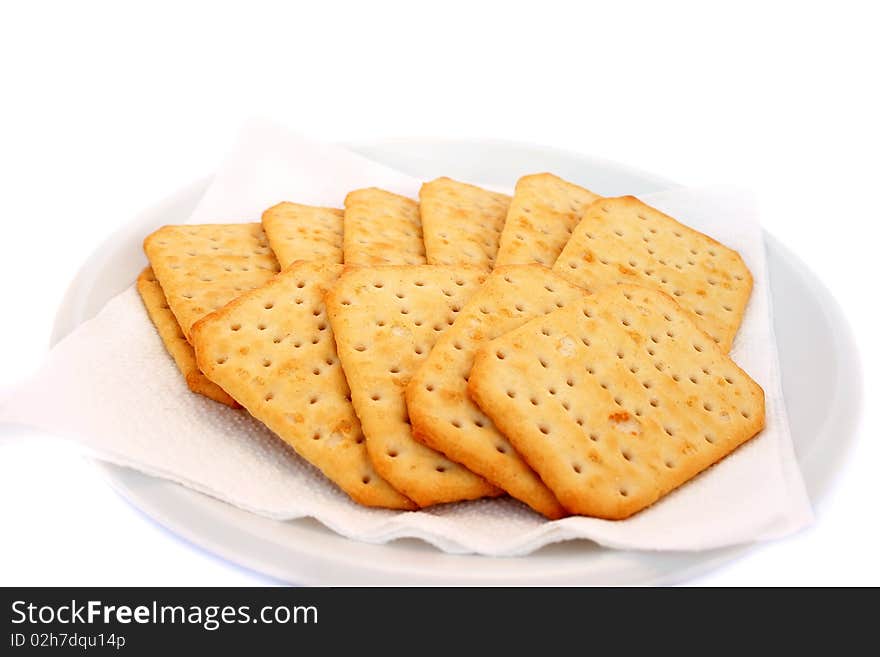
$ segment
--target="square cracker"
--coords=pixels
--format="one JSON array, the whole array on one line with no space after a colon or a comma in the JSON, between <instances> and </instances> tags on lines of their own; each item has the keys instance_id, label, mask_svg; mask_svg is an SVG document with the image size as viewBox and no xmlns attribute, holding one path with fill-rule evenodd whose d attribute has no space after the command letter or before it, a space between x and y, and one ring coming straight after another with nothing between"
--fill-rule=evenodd
<instances>
[{"instance_id":1,"label":"square cracker","mask_svg":"<svg viewBox=\"0 0 880 657\"><path fill-rule=\"evenodd\" d=\"M518 180L500 239L500 244L495 266L536 262L549 267L553 265L581 218L586 207L600 197L592 192L549 173L543 173L524 176Z\"/></svg>"},{"instance_id":2,"label":"square cracker","mask_svg":"<svg viewBox=\"0 0 880 657\"><path fill-rule=\"evenodd\" d=\"M621 520L639 511L709 467L759 432L764 426L764 391L691 321L690 315L664 293L648 288L622 285L607 288L583 301L534 320L484 346L477 354L469 383L469 393L571 513Z\"/></svg>"},{"instance_id":3,"label":"square cracker","mask_svg":"<svg viewBox=\"0 0 880 657\"><path fill-rule=\"evenodd\" d=\"M554 270L577 284L594 291L608 285L623 283L654 287L670 295L691 314L696 324L713 338L725 352L729 351L745 311L752 287L752 276L738 253L631 196L604 199L591 205L554 266Z\"/></svg>"},{"instance_id":4,"label":"square cracker","mask_svg":"<svg viewBox=\"0 0 880 657\"><path fill-rule=\"evenodd\" d=\"M553 494L514 449L505 437L467 395L467 386L475 353L485 343L524 324L535 317L579 301L587 295L586 291L569 283L540 264L502 266L494 271L458 314L452 327L442 335L407 387L407 404L415 438L475 472L552 520L567 515Z\"/></svg>"},{"instance_id":5,"label":"square cracker","mask_svg":"<svg viewBox=\"0 0 880 657\"><path fill-rule=\"evenodd\" d=\"M339 209L304 205L288 202L282 202L266 210L262 215L261 222L270 246L282 269L299 260L314 261L323 260L334 263L342 263L343 210Z\"/></svg>"},{"instance_id":6,"label":"square cracker","mask_svg":"<svg viewBox=\"0 0 880 657\"><path fill-rule=\"evenodd\" d=\"M166 348L183 376L190 390L231 407L238 408L239 404L217 385L209 380L197 367L194 351L184 336L176 319L169 307L165 296L151 269L147 266L138 277L136 286L149 316Z\"/></svg>"},{"instance_id":7,"label":"square cracker","mask_svg":"<svg viewBox=\"0 0 880 657\"><path fill-rule=\"evenodd\" d=\"M341 362L351 389L352 402L362 425L370 457L378 473L420 506L478 498L501 493L496 488L474 473L415 440L412 435L404 397L405 387L442 332L453 323L455 316L484 279L484 274L477 269L436 266L393 266L347 270L325 299Z\"/></svg>"},{"instance_id":8,"label":"square cracker","mask_svg":"<svg viewBox=\"0 0 880 657\"><path fill-rule=\"evenodd\" d=\"M190 329L197 320L222 306L242 293L266 283L280 268L269 246L260 223L243 224L164 225L145 239L144 249L155 275L167 297L168 303L187 339L191 338Z\"/></svg>"},{"instance_id":9,"label":"square cracker","mask_svg":"<svg viewBox=\"0 0 880 657\"><path fill-rule=\"evenodd\" d=\"M396 265L417 265L426 263L425 253L418 205L414 200L376 188L367 188L350 192L345 199L343 248L345 264L357 266Z\"/></svg>"},{"instance_id":10,"label":"square cracker","mask_svg":"<svg viewBox=\"0 0 880 657\"><path fill-rule=\"evenodd\" d=\"M198 321L193 328L193 341L198 362L206 375L229 391L246 409L358 502L369 506L410 509L416 505L394 489L375 472L368 457L361 428L348 397L349 390L339 363L322 299L343 268L340 264L299 262L261 287L246 293L219 310Z\"/></svg>"},{"instance_id":11,"label":"square cracker","mask_svg":"<svg viewBox=\"0 0 880 657\"><path fill-rule=\"evenodd\" d=\"M447 265L472 265L487 271L492 270L498 249L500 236L511 200L510 196L489 191L476 186L443 177L423 184L420 190L420 213L428 264Z\"/></svg>"}]
</instances>

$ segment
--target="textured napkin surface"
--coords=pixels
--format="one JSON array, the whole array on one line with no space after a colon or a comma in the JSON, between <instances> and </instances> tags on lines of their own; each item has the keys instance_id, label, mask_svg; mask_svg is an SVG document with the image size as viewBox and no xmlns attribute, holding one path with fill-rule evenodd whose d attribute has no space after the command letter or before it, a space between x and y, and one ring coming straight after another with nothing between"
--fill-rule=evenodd
<instances>
[{"instance_id":1,"label":"textured napkin surface","mask_svg":"<svg viewBox=\"0 0 880 657\"><path fill-rule=\"evenodd\" d=\"M447 505L414 512L398 512L360 507L245 412L233 410L189 392L149 321L133 286L123 292L54 348L36 374L0 402L0 421L26 425L75 440L91 455L180 483L256 513L281 520L312 516L343 536L379 543L401 537L419 537L446 551L504 555L525 554L552 542L583 537L608 546L633 549L698 550L783 536L806 526L813 517L794 455L785 410L773 331L763 238L750 195L734 189L673 189L641 199L739 251L755 277L755 289L730 355L766 390L767 426L763 433L712 468L650 508L623 522L576 517L549 522L513 500L487 500ZM420 182L336 147L308 142L267 124L253 123L245 129L190 221L253 220L264 209L284 199L308 204L338 206L347 191L374 184L416 198Z\"/></svg>"}]
</instances>

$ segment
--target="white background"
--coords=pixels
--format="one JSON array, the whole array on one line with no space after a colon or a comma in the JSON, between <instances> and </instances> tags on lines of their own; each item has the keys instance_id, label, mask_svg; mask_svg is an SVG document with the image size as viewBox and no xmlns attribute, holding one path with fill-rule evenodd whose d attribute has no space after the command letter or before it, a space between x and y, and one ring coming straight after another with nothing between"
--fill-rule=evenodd
<instances>
[{"instance_id":1,"label":"white background","mask_svg":"<svg viewBox=\"0 0 880 657\"><path fill-rule=\"evenodd\" d=\"M180 186L214 170L243 119L254 116L274 118L312 136L333 141L419 135L504 138L552 145L620 161L687 184L726 182L752 186L762 198L764 225L807 262L839 300L856 333L867 378L880 366L877 343L877 189L880 184L877 17L869 14L870 3L705 3L459 2L440 0L428 3L204 3L2 3L0 23L0 393L36 367L45 352L55 310L78 267L103 238L139 211ZM117 497L90 466L61 444L24 434L0 446L0 585L235 585L267 582L261 576L233 567L168 534ZM877 467L880 460L876 387L867 380L859 441L811 530L763 547L699 580L699 584L880 584Z\"/></svg>"}]
</instances>

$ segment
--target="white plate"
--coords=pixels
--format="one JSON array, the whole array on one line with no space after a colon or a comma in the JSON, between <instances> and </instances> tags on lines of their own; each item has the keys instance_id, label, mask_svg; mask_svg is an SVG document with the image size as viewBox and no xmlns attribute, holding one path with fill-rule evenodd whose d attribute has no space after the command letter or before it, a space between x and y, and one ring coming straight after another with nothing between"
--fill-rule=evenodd
<instances>
[{"instance_id":1,"label":"white plate","mask_svg":"<svg viewBox=\"0 0 880 657\"><path fill-rule=\"evenodd\" d=\"M309 584L652 584L681 581L733 559L748 549L749 545L695 553L667 553L609 550L582 539L546 547L526 557L504 558L447 555L417 540L400 540L384 545L371 545L342 538L313 520L279 522L253 515L173 483L113 465L98 463L113 487L133 505L175 533L234 562L287 582ZM784 388L796 451L812 501L819 502L853 441L862 391L858 357L846 322L832 297L796 257L771 236L765 235ZM591 188L606 195L651 193L674 185L670 181L613 163L551 149L507 142L404 139L351 146L358 152L424 180L444 174L490 186L507 185L523 172L548 170L575 181L588 181ZM162 224L184 222L207 186L208 179L187 186L119 229L90 257L74 280L57 315L52 340L53 344L83 321L95 315L108 299L129 285L146 262L140 248L143 237Z\"/></svg>"}]
</instances>

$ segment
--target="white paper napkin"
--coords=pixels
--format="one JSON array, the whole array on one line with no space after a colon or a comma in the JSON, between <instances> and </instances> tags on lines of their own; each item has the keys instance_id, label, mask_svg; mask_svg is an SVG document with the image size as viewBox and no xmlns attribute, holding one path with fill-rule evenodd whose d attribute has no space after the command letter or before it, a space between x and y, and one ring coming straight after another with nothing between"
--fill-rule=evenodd
<instances>
[{"instance_id":1,"label":"white paper napkin","mask_svg":"<svg viewBox=\"0 0 880 657\"><path fill-rule=\"evenodd\" d=\"M441 506L411 513L361 508L244 411L235 411L189 392L153 328L133 286L111 300L99 314L58 343L37 373L1 402L0 421L27 425L75 440L93 456L178 482L258 514L282 520L311 516L342 535L369 542L383 542L402 537L418 537L446 551L502 555L526 554L546 544L573 538L587 538L611 547L657 550L699 550L783 536L806 526L813 516L793 451L782 392L773 328L763 238L751 197L739 189L676 189L643 197L645 201L739 250L755 277L755 288L731 355L766 391L767 426L763 433L714 467L632 519L616 522L579 517L548 522L513 500L486 500ZM255 221L266 207L283 200L340 207L347 190L374 185L415 197L421 182L332 145L312 143L267 123L252 122L245 127L236 145L191 217L192 222Z\"/></svg>"}]
</instances>

